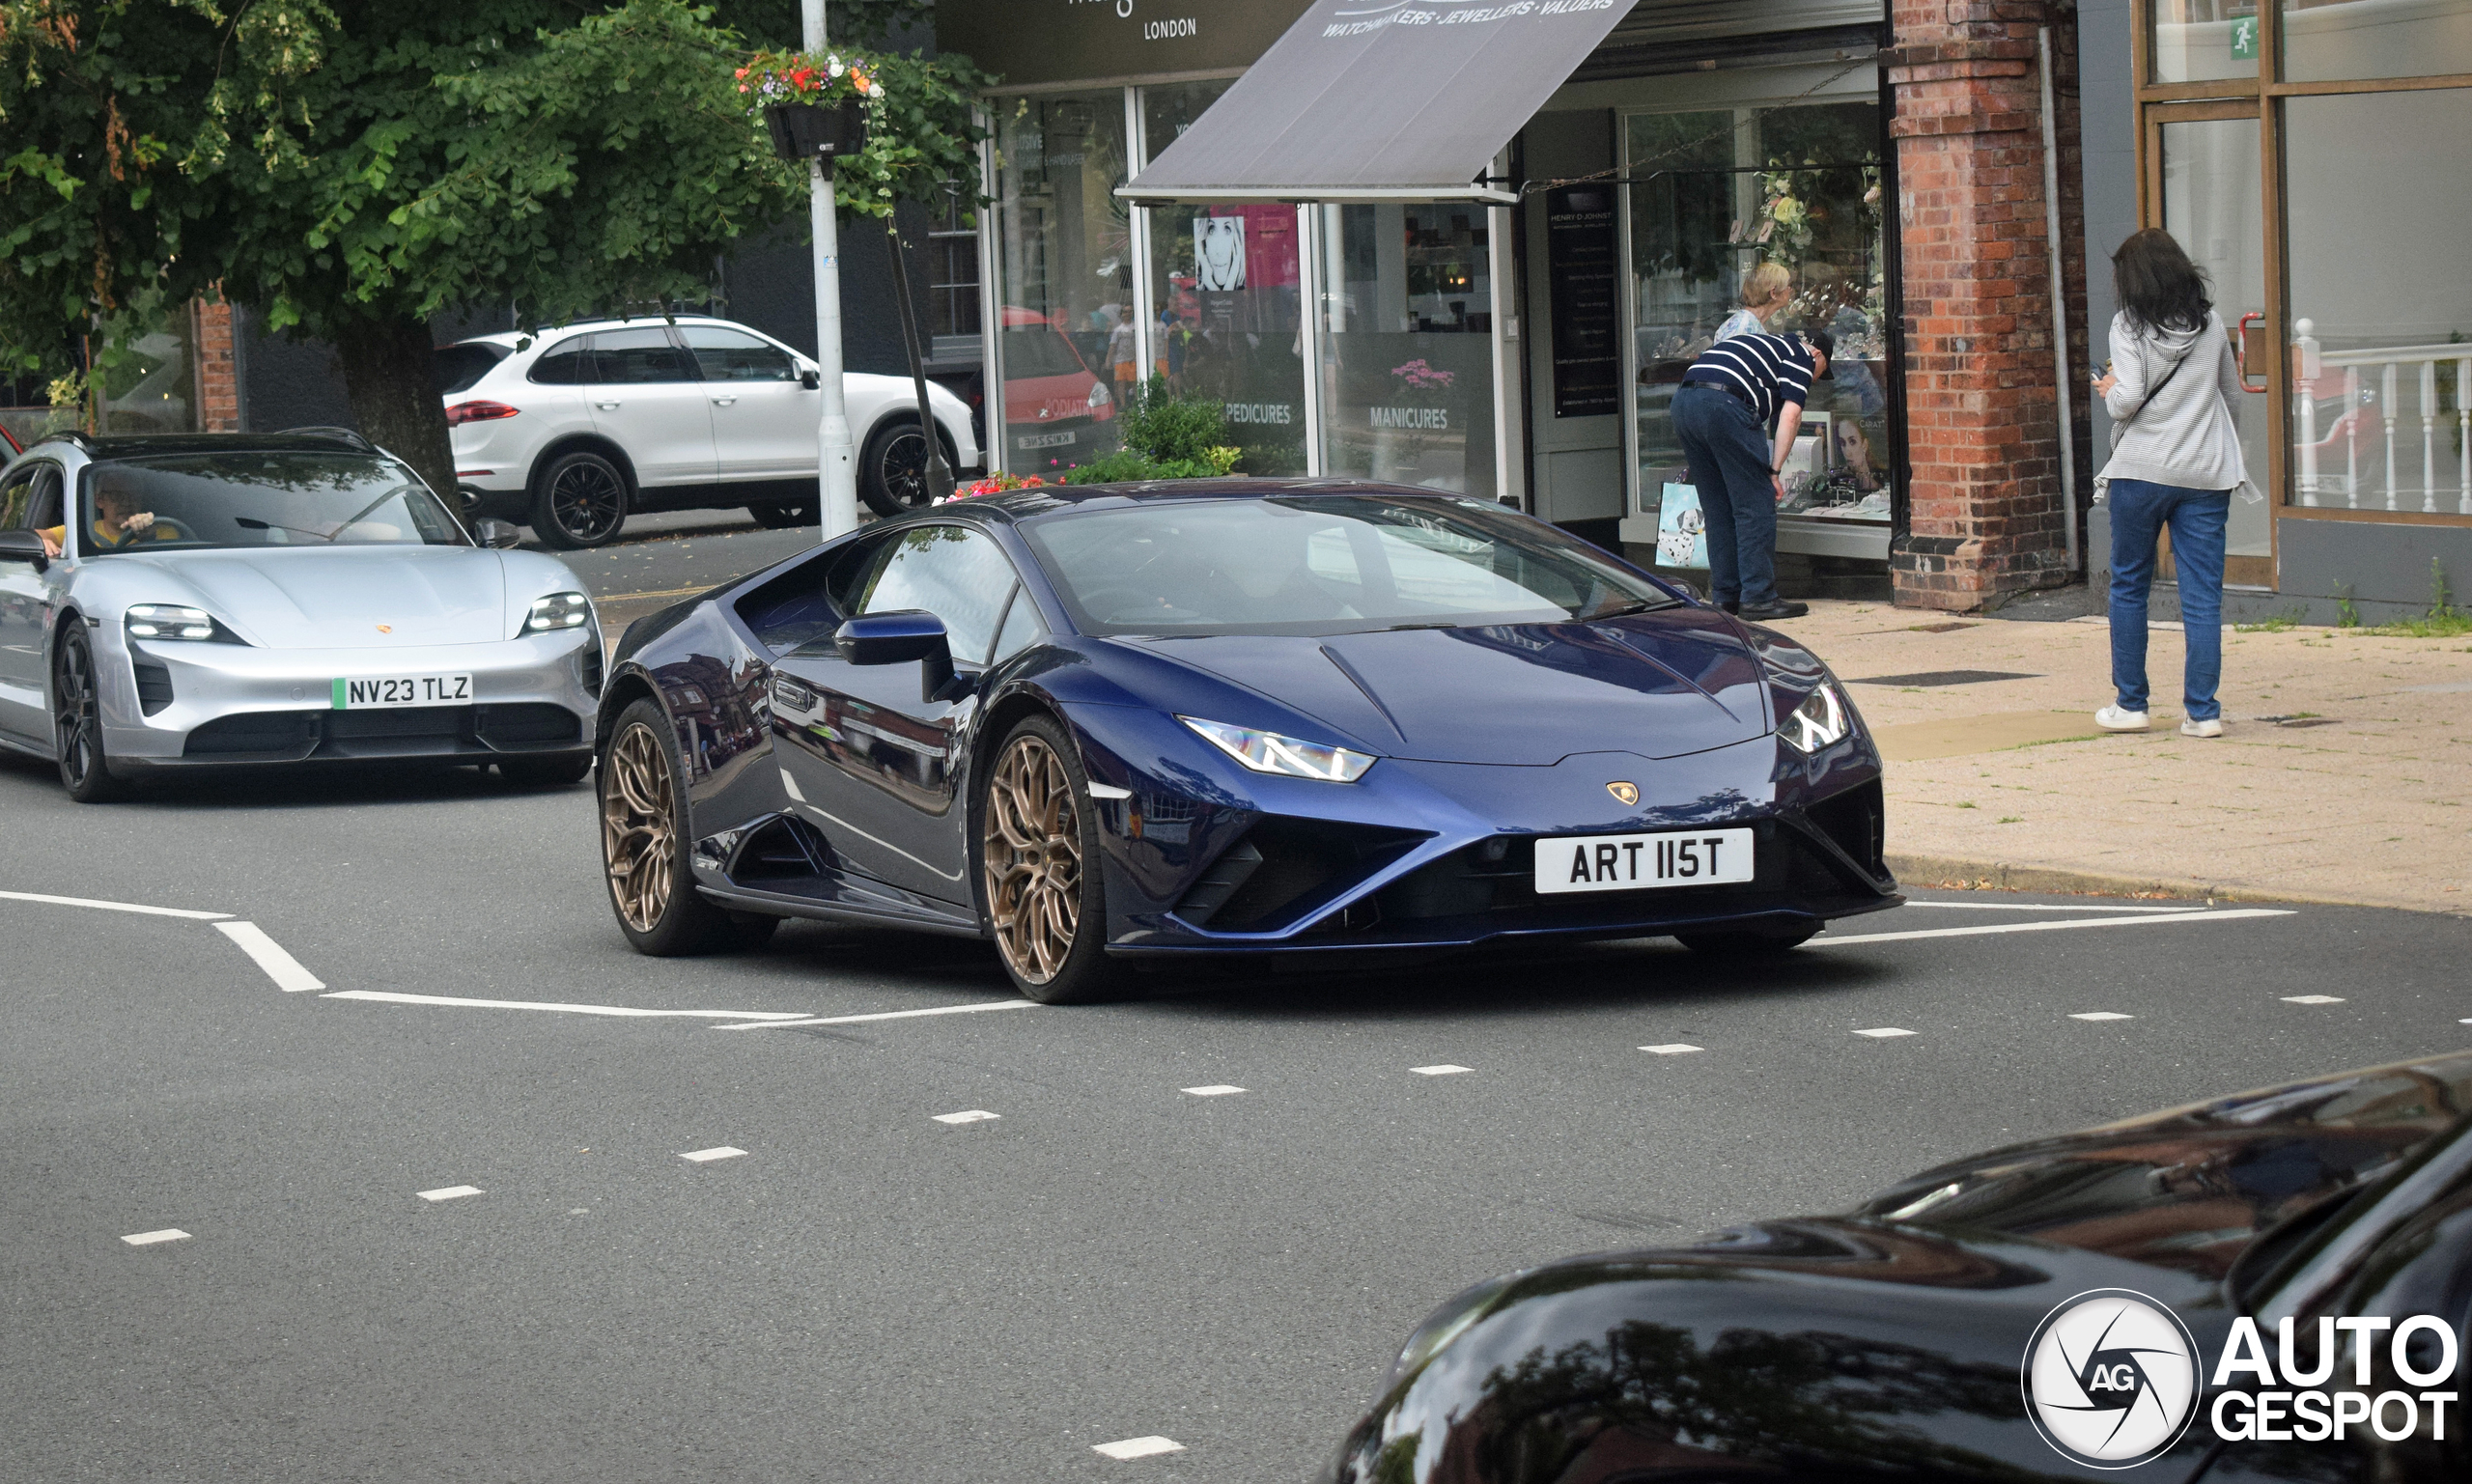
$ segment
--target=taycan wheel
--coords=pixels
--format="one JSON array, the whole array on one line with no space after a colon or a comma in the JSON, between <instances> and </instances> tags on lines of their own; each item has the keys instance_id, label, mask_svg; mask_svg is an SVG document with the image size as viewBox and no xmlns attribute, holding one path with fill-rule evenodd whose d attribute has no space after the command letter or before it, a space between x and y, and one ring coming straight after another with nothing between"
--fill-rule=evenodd
<instances>
[{"instance_id":1,"label":"taycan wheel","mask_svg":"<svg viewBox=\"0 0 2472 1484\"><path fill-rule=\"evenodd\" d=\"M759 525L771 529L781 529L812 523L816 518L813 504L757 504L746 507L749 515Z\"/></svg>"},{"instance_id":2,"label":"taycan wheel","mask_svg":"<svg viewBox=\"0 0 2472 1484\"><path fill-rule=\"evenodd\" d=\"M1122 971L1104 952L1107 918L1094 812L1076 751L1060 725L1047 716L1031 716L1015 727L999 747L981 795L982 864L988 916L1005 967L1022 994L1040 1003L1058 1004L1099 999L1118 987Z\"/></svg>"},{"instance_id":3,"label":"taycan wheel","mask_svg":"<svg viewBox=\"0 0 2472 1484\"><path fill-rule=\"evenodd\" d=\"M932 501L927 480L927 441L917 422L902 420L878 429L868 439L859 465L859 490L867 505L881 517L889 518L927 507ZM952 455L946 449L947 468Z\"/></svg>"},{"instance_id":4,"label":"taycan wheel","mask_svg":"<svg viewBox=\"0 0 2472 1484\"><path fill-rule=\"evenodd\" d=\"M1818 926L1810 926L1780 934L1742 932L1715 932L1676 934L1677 940L1695 953L1717 958L1755 959L1780 956L1797 947L1818 933Z\"/></svg>"},{"instance_id":5,"label":"taycan wheel","mask_svg":"<svg viewBox=\"0 0 2472 1484\"><path fill-rule=\"evenodd\" d=\"M126 784L111 773L99 720L98 681L92 647L81 619L72 614L64 619L66 627L54 666L55 726L58 761L62 781L71 798L81 803L107 802L126 796Z\"/></svg>"},{"instance_id":6,"label":"taycan wheel","mask_svg":"<svg viewBox=\"0 0 2472 1484\"><path fill-rule=\"evenodd\" d=\"M615 916L633 948L650 956L680 956L716 948L760 945L779 927L777 917L727 913L695 892L688 857L688 813L674 731L656 702L641 699L621 714L601 763L599 789L605 875Z\"/></svg>"},{"instance_id":7,"label":"taycan wheel","mask_svg":"<svg viewBox=\"0 0 2472 1484\"><path fill-rule=\"evenodd\" d=\"M499 774L511 784L530 788L548 788L569 786L580 780L592 770L592 758L587 755L556 755L538 757L502 757L495 762Z\"/></svg>"},{"instance_id":8,"label":"taycan wheel","mask_svg":"<svg viewBox=\"0 0 2472 1484\"><path fill-rule=\"evenodd\" d=\"M598 453L579 450L560 456L541 474L531 513L532 528L545 545L560 549L577 549L601 546L615 538L624 526L629 503L628 480L614 462Z\"/></svg>"}]
</instances>

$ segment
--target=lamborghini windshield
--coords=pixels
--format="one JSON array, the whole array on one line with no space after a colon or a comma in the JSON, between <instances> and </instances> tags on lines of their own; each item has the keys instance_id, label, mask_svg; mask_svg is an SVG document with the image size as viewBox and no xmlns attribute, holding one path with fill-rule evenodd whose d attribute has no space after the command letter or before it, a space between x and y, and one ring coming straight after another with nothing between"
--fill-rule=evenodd
<instances>
[{"instance_id":1,"label":"lamborghini windshield","mask_svg":"<svg viewBox=\"0 0 2472 1484\"><path fill-rule=\"evenodd\" d=\"M1326 634L1418 627L1465 627L1596 619L1673 604L1672 595L1575 539L1474 498L1334 493L1218 500L1172 500L1126 508L1062 512L1022 526L1082 632L1097 635Z\"/></svg>"},{"instance_id":2,"label":"lamborghini windshield","mask_svg":"<svg viewBox=\"0 0 2472 1484\"><path fill-rule=\"evenodd\" d=\"M116 460L90 466L82 482L78 534L82 555L92 556L131 551L327 545L471 545L461 526L406 466L382 456L301 451L233 451Z\"/></svg>"}]
</instances>

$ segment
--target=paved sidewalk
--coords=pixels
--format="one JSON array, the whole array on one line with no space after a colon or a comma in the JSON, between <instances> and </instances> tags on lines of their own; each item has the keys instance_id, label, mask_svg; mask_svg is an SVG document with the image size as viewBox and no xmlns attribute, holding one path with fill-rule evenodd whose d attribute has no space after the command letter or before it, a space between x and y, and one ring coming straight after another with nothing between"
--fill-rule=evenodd
<instances>
[{"instance_id":1,"label":"paved sidewalk","mask_svg":"<svg viewBox=\"0 0 2472 1484\"><path fill-rule=\"evenodd\" d=\"M2138 735L2099 735L2091 713L2110 700L2108 627L2102 619L2046 623L1957 618L1868 602L1815 602L1811 616L1775 626L1812 644L1844 681L1888 755L1888 839L1893 861L1908 882L1967 881L2030 889L2150 889L2176 894L2296 898L2472 913L2472 639L2394 638L2318 629L2225 633L2224 739L2201 742L2177 734L2182 638L2176 629L2155 630L2149 651L2157 730ZM1938 673L1966 671L2014 678L1963 678Z\"/></svg>"}]
</instances>

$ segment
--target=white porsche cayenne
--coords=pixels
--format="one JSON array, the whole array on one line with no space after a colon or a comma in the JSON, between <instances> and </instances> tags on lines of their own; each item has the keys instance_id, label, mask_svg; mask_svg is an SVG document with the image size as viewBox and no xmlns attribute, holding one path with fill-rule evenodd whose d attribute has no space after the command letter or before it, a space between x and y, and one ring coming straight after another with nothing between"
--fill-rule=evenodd
<instances>
[{"instance_id":1,"label":"white porsche cayenne","mask_svg":"<svg viewBox=\"0 0 2472 1484\"><path fill-rule=\"evenodd\" d=\"M142 775L184 769L363 760L494 765L512 783L570 784L587 772L604 654L594 609L577 576L555 557L510 548L519 533L501 522L485 521L483 546L409 468L349 431L323 430L264 436L222 434L92 438L70 433L37 441L0 474L0 745L57 761L65 786L80 802L108 799Z\"/></svg>"},{"instance_id":2,"label":"white porsche cayenne","mask_svg":"<svg viewBox=\"0 0 2472 1484\"><path fill-rule=\"evenodd\" d=\"M618 537L632 512L744 506L766 525L788 526L815 519L821 394L816 363L745 326L707 317L596 322L478 337L437 350L459 485L475 513L527 523L545 545L563 549L601 546ZM912 379L853 372L843 378L861 498L888 517L926 504L926 454ZM947 390L930 382L929 396L950 468L969 470L981 462L968 406Z\"/></svg>"}]
</instances>

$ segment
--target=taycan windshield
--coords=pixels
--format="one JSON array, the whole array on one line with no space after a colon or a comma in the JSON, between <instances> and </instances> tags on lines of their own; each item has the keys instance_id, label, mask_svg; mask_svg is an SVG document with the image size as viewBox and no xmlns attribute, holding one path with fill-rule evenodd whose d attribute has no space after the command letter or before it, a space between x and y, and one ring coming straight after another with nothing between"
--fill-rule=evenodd
<instances>
[{"instance_id":1,"label":"taycan windshield","mask_svg":"<svg viewBox=\"0 0 2472 1484\"><path fill-rule=\"evenodd\" d=\"M135 458L94 464L86 471L81 490L79 539L83 554L91 556L133 551L329 545L471 545L461 526L406 466L383 457L344 453L235 451Z\"/></svg>"},{"instance_id":2,"label":"taycan windshield","mask_svg":"<svg viewBox=\"0 0 2472 1484\"><path fill-rule=\"evenodd\" d=\"M1128 508L1064 512L1028 521L1022 527L1082 631L1096 635L1328 634L1419 627L1462 627L1593 619L1671 605L1677 600L1643 576L1624 571L1576 540L1512 518L1484 500L1333 493L1217 500L1179 500Z\"/></svg>"}]
</instances>

